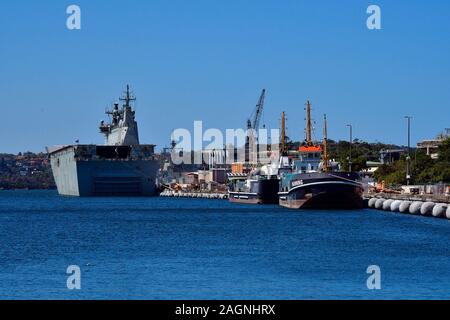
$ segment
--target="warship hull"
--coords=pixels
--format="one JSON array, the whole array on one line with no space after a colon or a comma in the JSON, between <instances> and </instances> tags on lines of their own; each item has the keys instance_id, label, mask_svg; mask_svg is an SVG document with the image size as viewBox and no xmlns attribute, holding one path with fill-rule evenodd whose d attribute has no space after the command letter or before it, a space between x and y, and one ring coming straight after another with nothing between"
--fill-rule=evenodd
<instances>
[{"instance_id":1,"label":"warship hull","mask_svg":"<svg viewBox=\"0 0 450 320\"><path fill-rule=\"evenodd\" d=\"M141 145L133 147L115 147L88 145L83 146L78 145L74 146L68 146L50 153L50 160L55 182L60 195L85 197L94 196L155 196L155 184L159 163L148 154L147 157L134 157L133 153L141 153L147 151L153 152L153 145Z\"/></svg>"},{"instance_id":2,"label":"warship hull","mask_svg":"<svg viewBox=\"0 0 450 320\"><path fill-rule=\"evenodd\" d=\"M352 173L344 173L340 172L331 174L327 173L301 174L297 174L293 175L289 184L291 186L278 193L279 197L279 205L293 209L318 209L322 210L335 209L359 209L363 208L363 188L361 184L356 181L356 175Z\"/></svg>"}]
</instances>

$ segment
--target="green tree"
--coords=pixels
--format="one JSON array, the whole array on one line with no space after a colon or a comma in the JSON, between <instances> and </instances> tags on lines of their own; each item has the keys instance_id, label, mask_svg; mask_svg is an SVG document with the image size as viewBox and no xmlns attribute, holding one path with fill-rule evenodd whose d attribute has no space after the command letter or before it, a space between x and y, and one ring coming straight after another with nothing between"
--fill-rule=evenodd
<instances>
[{"instance_id":1,"label":"green tree","mask_svg":"<svg viewBox=\"0 0 450 320\"><path fill-rule=\"evenodd\" d=\"M450 163L450 138L447 138L447 139L443 141L438 150L439 156L439 161L443 162Z\"/></svg>"},{"instance_id":2,"label":"green tree","mask_svg":"<svg viewBox=\"0 0 450 320\"><path fill-rule=\"evenodd\" d=\"M414 184L418 184L437 183L442 182L446 183L450 182L450 137L442 142L438 150L438 159L433 159L422 150L416 150L411 160L412 178L411 182ZM398 184L402 184L406 183L405 179L406 173L406 160L404 156L400 160L388 165L383 165L376 171L375 175L376 179L384 181L387 183Z\"/></svg>"}]
</instances>

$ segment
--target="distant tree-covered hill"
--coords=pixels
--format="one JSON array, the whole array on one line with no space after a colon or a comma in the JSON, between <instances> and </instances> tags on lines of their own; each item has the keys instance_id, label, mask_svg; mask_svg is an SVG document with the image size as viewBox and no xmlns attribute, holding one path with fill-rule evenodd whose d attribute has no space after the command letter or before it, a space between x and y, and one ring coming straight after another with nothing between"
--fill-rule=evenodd
<instances>
[{"instance_id":1,"label":"distant tree-covered hill","mask_svg":"<svg viewBox=\"0 0 450 320\"><path fill-rule=\"evenodd\" d=\"M29 152L16 154L0 154L0 189L51 189L55 188L55 185L47 154L41 153L36 154Z\"/></svg>"}]
</instances>

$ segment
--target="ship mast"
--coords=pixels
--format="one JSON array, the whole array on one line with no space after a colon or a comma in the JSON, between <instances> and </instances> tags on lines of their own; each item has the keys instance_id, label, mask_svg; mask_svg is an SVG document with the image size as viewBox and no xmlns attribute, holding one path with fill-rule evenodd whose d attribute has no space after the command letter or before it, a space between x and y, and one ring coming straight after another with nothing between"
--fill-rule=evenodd
<instances>
[{"instance_id":1,"label":"ship mast","mask_svg":"<svg viewBox=\"0 0 450 320\"><path fill-rule=\"evenodd\" d=\"M306 136L306 140L307 146L311 146L312 144L312 133L311 114L311 105L309 99L306 104L307 117Z\"/></svg>"},{"instance_id":2,"label":"ship mast","mask_svg":"<svg viewBox=\"0 0 450 320\"><path fill-rule=\"evenodd\" d=\"M329 164L328 153L327 133L327 119L326 114L324 114L324 118L323 141L323 170L324 172L328 172L330 168Z\"/></svg>"},{"instance_id":3,"label":"ship mast","mask_svg":"<svg viewBox=\"0 0 450 320\"><path fill-rule=\"evenodd\" d=\"M118 99L121 101L125 101L125 107L130 107L130 103L131 101L135 101L136 99L135 97L131 95L129 88L129 85L127 85L125 93L125 97L121 98Z\"/></svg>"}]
</instances>

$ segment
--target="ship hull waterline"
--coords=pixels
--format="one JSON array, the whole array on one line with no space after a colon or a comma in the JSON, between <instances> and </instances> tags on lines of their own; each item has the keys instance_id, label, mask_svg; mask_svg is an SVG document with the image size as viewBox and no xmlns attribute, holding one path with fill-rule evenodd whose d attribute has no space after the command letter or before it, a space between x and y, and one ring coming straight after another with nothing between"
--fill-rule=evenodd
<instances>
[{"instance_id":1,"label":"ship hull waterline","mask_svg":"<svg viewBox=\"0 0 450 320\"><path fill-rule=\"evenodd\" d=\"M95 196L99 197L112 196L156 196L156 174L159 167L158 161L151 159L87 159L79 155L77 150L85 148L97 149L97 146L78 146L69 146L59 151L53 152L50 156L50 160L54 178L57 188L59 194L65 196L90 197Z\"/></svg>"},{"instance_id":2,"label":"ship hull waterline","mask_svg":"<svg viewBox=\"0 0 450 320\"><path fill-rule=\"evenodd\" d=\"M330 181L328 182L307 184L293 188L287 192L279 192L279 204L284 207L291 209L309 209L328 210L332 209L339 210L363 209L363 187L357 183L345 182L334 182Z\"/></svg>"},{"instance_id":3,"label":"ship hull waterline","mask_svg":"<svg viewBox=\"0 0 450 320\"><path fill-rule=\"evenodd\" d=\"M278 204L279 198L278 200L279 180L277 179L268 179L259 181L255 187L255 192L235 191L229 191L229 201L234 203L249 204Z\"/></svg>"}]
</instances>

